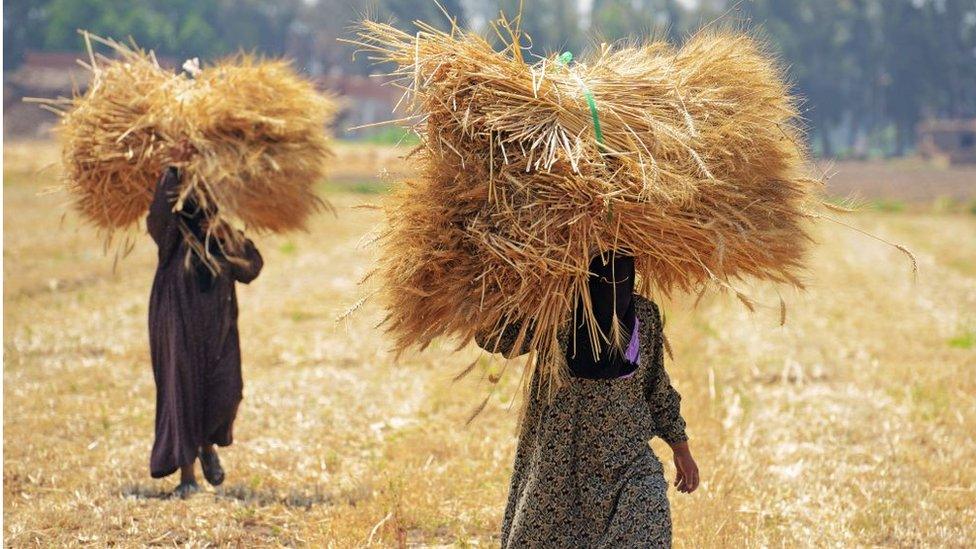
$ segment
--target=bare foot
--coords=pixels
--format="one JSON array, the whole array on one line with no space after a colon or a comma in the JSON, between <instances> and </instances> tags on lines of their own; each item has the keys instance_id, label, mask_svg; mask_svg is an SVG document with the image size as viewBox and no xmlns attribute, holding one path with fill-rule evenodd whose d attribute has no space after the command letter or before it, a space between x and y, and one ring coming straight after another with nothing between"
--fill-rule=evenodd
<instances>
[{"instance_id":1,"label":"bare foot","mask_svg":"<svg viewBox=\"0 0 976 549\"><path fill-rule=\"evenodd\" d=\"M172 497L176 497L182 499L186 499L200 491L200 488L196 481L191 480L187 481L183 481L172 491Z\"/></svg>"}]
</instances>

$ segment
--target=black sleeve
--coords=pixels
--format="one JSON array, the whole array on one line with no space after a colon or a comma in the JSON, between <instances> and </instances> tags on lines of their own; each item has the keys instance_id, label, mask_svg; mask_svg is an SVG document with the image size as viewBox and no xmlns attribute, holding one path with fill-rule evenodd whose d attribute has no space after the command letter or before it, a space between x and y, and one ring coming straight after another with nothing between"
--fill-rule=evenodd
<instances>
[{"instance_id":1,"label":"black sleeve","mask_svg":"<svg viewBox=\"0 0 976 549\"><path fill-rule=\"evenodd\" d=\"M238 258L228 258L228 262L232 277L238 282L247 284L257 278L263 267L263 259L260 253L250 239L245 239L242 257Z\"/></svg>"},{"instance_id":2,"label":"black sleeve","mask_svg":"<svg viewBox=\"0 0 976 549\"><path fill-rule=\"evenodd\" d=\"M502 330L481 330L475 336L475 340L479 347L489 352L502 354L506 358L513 358L528 353L530 349L529 344L534 334L534 328L531 323L526 327L523 335L523 321L511 321ZM516 343L518 343L521 335L521 343L516 350Z\"/></svg>"},{"instance_id":3,"label":"black sleeve","mask_svg":"<svg viewBox=\"0 0 976 549\"><path fill-rule=\"evenodd\" d=\"M173 211L179 188L179 175L176 169L170 167L163 174L157 183L147 217L147 230L156 243L162 247L175 233L179 233L177 222L177 213Z\"/></svg>"}]
</instances>

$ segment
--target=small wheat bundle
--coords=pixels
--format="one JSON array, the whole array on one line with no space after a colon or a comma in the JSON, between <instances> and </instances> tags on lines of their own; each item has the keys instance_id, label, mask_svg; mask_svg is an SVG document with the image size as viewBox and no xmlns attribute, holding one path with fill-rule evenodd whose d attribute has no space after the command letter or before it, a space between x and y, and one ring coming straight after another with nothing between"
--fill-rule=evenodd
<instances>
[{"instance_id":1,"label":"small wheat bundle","mask_svg":"<svg viewBox=\"0 0 976 549\"><path fill-rule=\"evenodd\" d=\"M151 52L84 33L90 59L84 65L93 73L88 90L69 99L41 100L42 106L63 116L56 130L62 145L65 185L79 213L107 235L133 228L146 213L157 181L166 165L184 168L182 197L192 196L200 204L216 203L219 219L239 222L256 231L284 231L304 228L308 217L326 205L314 192L314 187L323 177L331 153L326 127L335 112L333 101L315 90L313 84L302 78L284 61L266 61L240 56L221 61L198 72L194 78L162 69ZM93 54L92 41L110 47L114 57Z\"/></svg>"},{"instance_id":2,"label":"small wheat bundle","mask_svg":"<svg viewBox=\"0 0 976 549\"><path fill-rule=\"evenodd\" d=\"M553 55L530 65L524 61L518 30L503 20L495 28L507 46L498 52L484 38L454 28L446 33L419 22L415 36L381 23L363 22L356 43L377 61L395 63L423 140L414 154L423 165L419 176L396 189L384 206L388 227L381 237L379 276L388 324L399 351L414 345L422 348L439 336L454 336L465 342L481 329L500 329L514 322L532 318L536 330L519 334L534 351L552 352L557 344L557 332L570 316L577 298L585 293L589 259L599 251L620 250L635 255L642 293L667 296L677 291L700 292L711 283L730 290L749 302L731 283L749 277L797 286L809 237L804 226L822 183L809 175L795 101L777 64L750 35L729 31L702 31L679 50L659 42L617 49L605 46L578 64ZM559 382L562 372L556 361L539 361L546 380Z\"/></svg>"}]
</instances>

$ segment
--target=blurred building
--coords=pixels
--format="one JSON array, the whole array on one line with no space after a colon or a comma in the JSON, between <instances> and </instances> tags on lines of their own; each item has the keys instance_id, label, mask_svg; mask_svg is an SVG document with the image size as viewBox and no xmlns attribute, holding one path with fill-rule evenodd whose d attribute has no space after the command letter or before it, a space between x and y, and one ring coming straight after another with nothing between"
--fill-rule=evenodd
<instances>
[{"instance_id":1,"label":"blurred building","mask_svg":"<svg viewBox=\"0 0 976 549\"><path fill-rule=\"evenodd\" d=\"M45 52L27 51L22 64L14 70L4 74L4 135L12 137L39 138L48 137L57 120L56 115L33 104L22 102L25 97L55 98L72 96L75 91L82 92L88 87L90 72L77 61L85 55L74 52ZM373 124L394 118L393 111L401 93L398 88L384 84L382 79L336 71L312 78L318 88L338 96L340 109L333 130L338 136L351 137L364 136L378 130L347 131L352 127ZM181 65L175 59L157 57L161 66L172 69Z\"/></svg>"},{"instance_id":2,"label":"blurred building","mask_svg":"<svg viewBox=\"0 0 976 549\"><path fill-rule=\"evenodd\" d=\"M385 82L382 78L349 74L328 74L315 79L319 88L330 92L339 98L339 113L335 122L336 135L348 137L364 136L382 129L382 127L350 131L350 128L384 122L394 118L394 109L402 94L402 90Z\"/></svg>"},{"instance_id":3,"label":"blurred building","mask_svg":"<svg viewBox=\"0 0 976 549\"><path fill-rule=\"evenodd\" d=\"M918 150L925 158L943 159L953 164L970 163L976 163L976 118L970 119L930 119L918 124Z\"/></svg>"},{"instance_id":4,"label":"blurred building","mask_svg":"<svg viewBox=\"0 0 976 549\"><path fill-rule=\"evenodd\" d=\"M40 109L37 105L24 103L24 97L41 97L45 98L70 97L74 88L84 89L88 83L88 71L77 62L78 54L66 52L43 52L27 51L23 63L15 70L4 74L3 90L4 100L4 136L41 137L46 136L56 121L56 117L53 113Z\"/></svg>"},{"instance_id":5,"label":"blurred building","mask_svg":"<svg viewBox=\"0 0 976 549\"><path fill-rule=\"evenodd\" d=\"M90 71L83 65L85 54L76 52L45 52L28 50L24 56L23 62L13 71L5 72L3 77L4 91L4 136L35 138L49 137L51 130L57 122L57 117L54 113L40 108L35 104L25 103L22 99L31 97L51 99L61 97L70 97L76 92L83 92L89 84ZM171 69L177 66L176 60L163 56L157 56L157 60L162 67Z\"/></svg>"}]
</instances>

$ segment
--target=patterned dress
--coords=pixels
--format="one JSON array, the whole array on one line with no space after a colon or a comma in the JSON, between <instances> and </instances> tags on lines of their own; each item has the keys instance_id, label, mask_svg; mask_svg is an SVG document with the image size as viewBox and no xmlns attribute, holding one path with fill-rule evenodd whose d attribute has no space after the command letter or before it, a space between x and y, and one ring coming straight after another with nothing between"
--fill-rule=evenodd
<instances>
[{"instance_id":1,"label":"patterned dress","mask_svg":"<svg viewBox=\"0 0 976 549\"><path fill-rule=\"evenodd\" d=\"M614 379L592 379L572 378L555 392L550 401L534 390L523 418L501 537L501 547L669 547L671 543L671 522L664 469L647 442L655 435L670 443L687 440L684 421L680 414L680 396L671 385L663 364L663 336L659 310L652 301L635 295L639 343L638 370L632 375Z\"/></svg>"}]
</instances>

